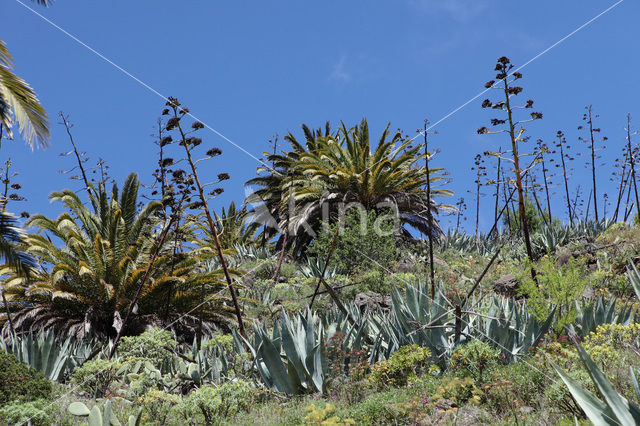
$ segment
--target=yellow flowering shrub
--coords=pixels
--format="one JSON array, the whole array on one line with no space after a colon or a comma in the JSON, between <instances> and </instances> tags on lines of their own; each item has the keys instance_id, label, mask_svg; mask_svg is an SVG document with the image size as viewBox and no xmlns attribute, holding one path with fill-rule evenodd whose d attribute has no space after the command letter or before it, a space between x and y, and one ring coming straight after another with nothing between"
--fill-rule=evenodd
<instances>
[{"instance_id":1,"label":"yellow flowering shrub","mask_svg":"<svg viewBox=\"0 0 640 426\"><path fill-rule=\"evenodd\" d=\"M335 426L352 425L356 422L352 419L343 419L335 415L336 408L333 404L327 403L322 407L313 404L307 407L306 408L307 415L305 417L305 424L310 425L318 425Z\"/></svg>"},{"instance_id":2,"label":"yellow flowering shrub","mask_svg":"<svg viewBox=\"0 0 640 426\"><path fill-rule=\"evenodd\" d=\"M629 349L636 350L640 349L640 324L634 323L629 325L613 324L605 324L598 326L595 332L591 332L584 340L583 345L585 349L593 359L605 365L609 365L619 362L621 354L620 349Z\"/></svg>"},{"instance_id":3,"label":"yellow flowering shrub","mask_svg":"<svg viewBox=\"0 0 640 426\"><path fill-rule=\"evenodd\" d=\"M472 404L476 405L481 403L482 399L482 392L476 386L474 380L470 377L445 377L431 399L436 409L443 411L468 404Z\"/></svg>"}]
</instances>

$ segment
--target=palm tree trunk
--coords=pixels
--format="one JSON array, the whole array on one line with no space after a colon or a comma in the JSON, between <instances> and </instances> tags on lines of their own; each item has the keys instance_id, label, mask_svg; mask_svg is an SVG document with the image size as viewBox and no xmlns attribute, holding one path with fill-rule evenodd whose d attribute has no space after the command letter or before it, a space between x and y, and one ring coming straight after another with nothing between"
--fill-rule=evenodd
<instances>
[{"instance_id":1,"label":"palm tree trunk","mask_svg":"<svg viewBox=\"0 0 640 426\"><path fill-rule=\"evenodd\" d=\"M5 307L6 312L9 325L12 336L16 336L16 334L14 326L7 301L6 298L4 290L1 290L0 292L2 296L3 303Z\"/></svg>"}]
</instances>

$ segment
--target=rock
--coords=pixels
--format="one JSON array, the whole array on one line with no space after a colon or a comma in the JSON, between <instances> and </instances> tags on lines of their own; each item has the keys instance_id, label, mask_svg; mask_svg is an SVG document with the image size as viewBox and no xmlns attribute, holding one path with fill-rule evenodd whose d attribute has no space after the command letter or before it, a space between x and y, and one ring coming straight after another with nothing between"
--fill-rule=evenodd
<instances>
[{"instance_id":1,"label":"rock","mask_svg":"<svg viewBox=\"0 0 640 426\"><path fill-rule=\"evenodd\" d=\"M508 274L501 277L494 282L493 286L493 290L498 294L502 295L506 297L517 297L518 295L519 282L518 281L513 274Z\"/></svg>"},{"instance_id":2,"label":"rock","mask_svg":"<svg viewBox=\"0 0 640 426\"><path fill-rule=\"evenodd\" d=\"M371 292L364 293L359 293L355 296L354 303L357 306L362 310L366 308L372 311L377 309L377 307L384 309L388 309L391 304L391 298L388 296L383 296L377 293Z\"/></svg>"},{"instance_id":3,"label":"rock","mask_svg":"<svg viewBox=\"0 0 640 426\"><path fill-rule=\"evenodd\" d=\"M412 262L408 260L402 260L397 262L396 267L395 269L399 272L404 273L409 273L414 271L415 264Z\"/></svg>"},{"instance_id":4,"label":"rock","mask_svg":"<svg viewBox=\"0 0 640 426\"><path fill-rule=\"evenodd\" d=\"M434 257L434 264L442 268L448 269L448 264L443 260L436 257Z\"/></svg>"},{"instance_id":5,"label":"rock","mask_svg":"<svg viewBox=\"0 0 640 426\"><path fill-rule=\"evenodd\" d=\"M562 266L566 265L573 256L574 255L570 252L566 252L568 253L563 253L563 254L559 256L557 262L558 266Z\"/></svg>"},{"instance_id":6,"label":"rock","mask_svg":"<svg viewBox=\"0 0 640 426\"><path fill-rule=\"evenodd\" d=\"M532 413L534 410L534 408L529 406L520 406L519 409L519 411L523 413L528 414Z\"/></svg>"}]
</instances>

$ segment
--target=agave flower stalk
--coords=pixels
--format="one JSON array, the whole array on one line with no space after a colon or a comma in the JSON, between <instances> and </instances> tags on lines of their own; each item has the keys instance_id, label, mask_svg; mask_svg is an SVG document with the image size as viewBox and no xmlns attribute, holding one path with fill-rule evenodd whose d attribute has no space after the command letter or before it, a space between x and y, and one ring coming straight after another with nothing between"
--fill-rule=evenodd
<instances>
[{"instance_id":1,"label":"agave flower stalk","mask_svg":"<svg viewBox=\"0 0 640 426\"><path fill-rule=\"evenodd\" d=\"M562 131L558 130L556 136L557 138L556 147L559 148L561 163L563 174L563 179L566 198L567 208L568 213L570 222L573 226L573 215L571 203L571 198L568 185L568 177L567 170L566 159L572 159L564 151L566 144L566 140Z\"/></svg>"},{"instance_id":2,"label":"agave flower stalk","mask_svg":"<svg viewBox=\"0 0 640 426\"><path fill-rule=\"evenodd\" d=\"M579 137L582 142L586 143L589 149L590 153L592 180L593 185L592 190L593 201L595 220L599 222L596 179L596 163L595 165L596 158L600 158L596 154L596 142L595 134L600 133L601 129L594 127L594 119L599 117L598 115L594 115L592 105L585 106L586 112L583 116L583 120L588 125L588 138ZM601 141L606 141L607 137L603 137ZM579 131L584 126L578 126Z\"/></svg>"},{"instance_id":3,"label":"agave flower stalk","mask_svg":"<svg viewBox=\"0 0 640 426\"><path fill-rule=\"evenodd\" d=\"M485 126L478 129L478 134L499 133L508 133L510 142L512 158L503 157L513 164L513 171L515 175L515 183L518 194L518 205L524 242L529 260L534 261L531 246L531 241L525 208L525 201L524 186L522 180L524 171L519 164L523 155L519 151L519 144L528 141L524 134L526 129L520 125L543 118L540 112L532 112L529 119L517 121L514 116L514 110L519 109L533 108L533 101L529 99L524 106L518 106L512 105L512 97L522 92L522 87L514 86L513 82L523 77L521 73L516 72L509 74L513 66L507 57L499 58L495 68L496 78L502 82L502 87L493 86L497 83L493 80L484 85L488 88L498 89L503 92L504 100L494 103L488 99L483 102L482 107L504 111L507 119L491 119L491 125L496 126L507 124L506 129L491 132ZM535 280L535 271L532 267L531 275Z\"/></svg>"},{"instance_id":4,"label":"agave flower stalk","mask_svg":"<svg viewBox=\"0 0 640 426\"><path fill-rule=\"evenodd\" d=\"M246 332L244 326L242 313L226 260L222 250L218 234L203 186L200 179L192 151L201 141L196 144L197 138L188 138L186 133L181 124L181 118L188 113L188 109L181 107L177 99L170 97L166 105L173 110L173 115L167 124L167 130L175 128L179 131L181 138L180 143L183 147L185 151L187 161L191 169L200 202L199 206L205 215L210 232L213 238L215 247L221 266L223 270L235 311L239 329L241 335L246 338ZM218 150L215 154L216 156L222 151ZM229 178L226 174L223 178Z\"/></svg>"},{"instance_id":5,"label":"agave flower stalk","mask_svg":"<svg viewBox=\"0 0 640 426\"><path fill-rule=\"evenodd\" d=\"M471 169L476 171L476 178L474 182L476 185L476 215L475 226L474 239L477 240L479 225L479 219L480 201L482 181L481 178L486 175L486 167L483 166L484 160L481 154L477 154L474 159L474 167Z\"/></svg>"},{"instance_id":6,"label":"agave flower stalk","mask_svg":"<svg viewBox=\"0 0 640 426\"><path fill-rule=\"evenodd\" d=\"M512 97L522 92L522 88L512 84L523 76L518 72L510 73L513 67L508 58L500 57L497 62L495 69L497 71L496 78L502 82L501 87L493 86L497 83L493 80L485 84L485 87L498 89L503 92L504 100L494 103L487 99L481 104L485 108L490 108L506 112L506 119L491 119L492 126L507 125L506 129L491 132L485 127L478 129L478 134L497 133L508 133L510 142L512 158L507 159L512 163L515 176L515 183L518 194L519 211L524 241L528 257L532 261L534 260L525 208L524 186L522 180L524 171L519 164L523 155L519 151L519 144L526 142L527 138L524 134L526 129L520 125L543 118L540 112L532 112L529 119L516 120L513 113L517 109L527 109L533 107L533 100L528 100L524 106L518 106L512 105ZM535 271L532 267L531 274L535 281Z\"/></svg>"},{"instance_id":7,"label":"agave flower stalk","mask_svg":"<svg viewBox=\"0 0 640 426\"><path fill-rule=\"evenodd\" d=\"M626 127L627 135L627 140L628 156L630 164L631 173L631 177L633 185L635 196L637 210L639 219L640 219L640 200L638 196L637 183L636 181L634 156L635 152L632 150L631 135L632 137L631 126L631 116L629 113L627 116L627 129Z\"/></svg>"},{"instance_id":8,"label":"agave flower stalk","mask_svg":"<svg viewBox=\"0 0 640 426\"><path fill-rule=\"evenodd\" d=\"M630 172L627 171L627 165L628 161L627 152L627 148L625 145L621 161L617 160L617 167L620 167L619 164L622 163L622 168L620 172L620 181L619 185L615 211L613 216L615 221L617 221L619 210L620 204L629 178Z\"/></svg>"},{"instance_id":9,"label":"agave flower stalk","mask_svg":"<svg viewBox=\"0 0 640 426\"><path fill-rule=\"evenodd\" d=\"M500 187L501 169L501 157L502 152L501 147L498 152L497 160L497 164L496 171L497 175L495 183L495 195L494 216L494 222L498 222L498 211Z\"/></svg>"},{"instance_id":10,"label":"agave flower stalk","mask_svg":"<svg viewBox=\"0 0 640 426\"><path fill-rule=\"evenodd\" d=\"M429 263L431 286L431 295L432 299L435 298L435 290L436 286L435 279L434 250L433 245L433 216L431 208L427 208L428 229L427 234L429 249ZM426 192L427 206L431 206L431 183L429 178L430 174L429 161L432 155L429 153L428 146L428 127L429 121L425 119L423 132L424 138L425 161L426 177Z\"/></svg>"}]
</instances>

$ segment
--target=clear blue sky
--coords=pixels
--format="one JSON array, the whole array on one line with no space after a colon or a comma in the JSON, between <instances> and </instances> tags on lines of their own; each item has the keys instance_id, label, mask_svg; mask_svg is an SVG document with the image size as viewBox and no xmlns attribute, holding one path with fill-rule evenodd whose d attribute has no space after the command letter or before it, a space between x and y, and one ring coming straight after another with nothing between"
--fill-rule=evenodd
<instances>
[{"instance_id":1,"label":"clear blue sky","mask_svg":"<svg viewBox=\"0 0 640 426\"><path fill-rule=\"evenodd\" d=\"M49 9L25 3L163 94L178 97L199 118L259 157L274 133L298 132L301 122L317 127L329 120L337 126L340 120L352 125L365 116L376 134L389 122L412 136L427 116L433 123L483 89L483 84L493 77L495 60L504 54L519 66L616 2L609 0L515 2L482 0L308 1L122 1L100 2L59 0ZM46 201L49 192L79 185L56 171L74 166L71 158L57 155L70 149L63 127L57 124L60 109L71 115L76 140L92 159L105 158L118 182L134 170L148 183L157 158L150 136L164 101L13 0L0 0L3 21L0 34L14 56L16 72L33 85L52 119L51 149L31 151L19 140L2 143L0 159L13 158L27 202L12 205L11 210L57 214L59 209ZM557 129L563 129L574 146L585 105L592 104L601 117L599 123L610 142L603 159L607 164L599 169L601 186L607 185L612 163L624 141L625 113L635 113L640 128L640 83L637 24L640 3L628 0L524 69L522 101L532 97L545 119L530 126L530 137L551 141ZM467 199L472 217L472 171L474 154L507 145L503 136L477 136L476 129L487 124L491 114L479 107L483 96L439 125L431 143L443 150L436 161L448 169L453 180L449 188ZM213 175L225 170L232 176L216 206L244 198L243 183L255 174L257 162L205 129L201 134L207 146L220 146L224 155L206 166ZM492 201L485 199L482 225L490 226ZM580 164L572 184L588 182ZM562 208L559 190L555 210Z\"/></svg>"}]
</instances>

